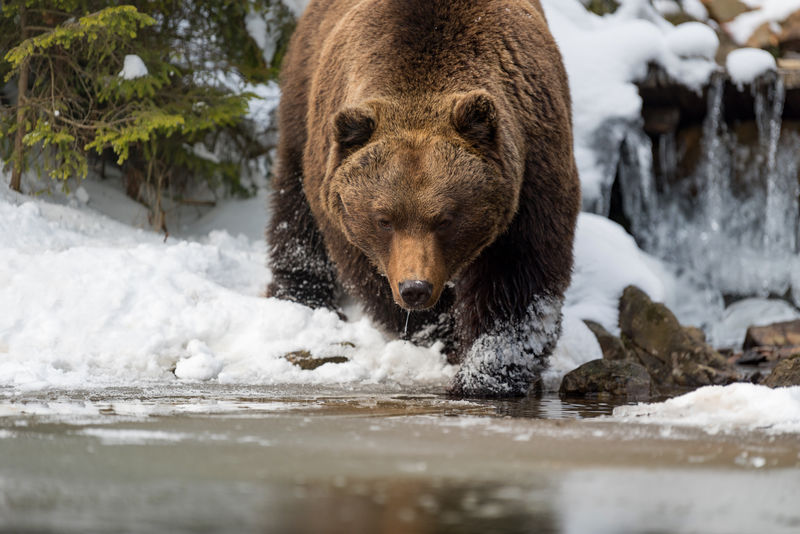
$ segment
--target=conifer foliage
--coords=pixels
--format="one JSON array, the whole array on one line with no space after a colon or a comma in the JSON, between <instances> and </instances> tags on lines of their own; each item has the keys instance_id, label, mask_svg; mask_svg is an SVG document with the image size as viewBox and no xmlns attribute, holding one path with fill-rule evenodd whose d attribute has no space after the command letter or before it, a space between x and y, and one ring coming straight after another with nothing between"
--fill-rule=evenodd
<instances>
[{"instance_id":1,"label":"conifer foliage","mask_svg":"<svg viewBox=\"0 0 800 534\"><path fill-rule=\"evenodd\" d=\"M277 0L259 0L194 2L187 0L137 1L130 5L88 0L17 0L0 3L0 86L16 88L15 98L0 101L0 157L12 166L11 188L20 189L20 173L32 167L39 175L63 183L72 178L85 178L90 165L105 160L121 168L128 193L151 207L154 226L163 228L162 198L179 198L188 186L205 180L214 187L225 186L228 193L247 194L247 188L240 182L240 169L244 159L256 157L268 150L244 119L254 94L246 90L247 83L262 82L275 77L293 22L292 14ZM246 29L246 19L256 14L270 23L272 56L266 58ZM212 150L221 139L226 145L224 157L208 157L209 150L197 150L198 142Z\"/></svg>"}]
</instances>

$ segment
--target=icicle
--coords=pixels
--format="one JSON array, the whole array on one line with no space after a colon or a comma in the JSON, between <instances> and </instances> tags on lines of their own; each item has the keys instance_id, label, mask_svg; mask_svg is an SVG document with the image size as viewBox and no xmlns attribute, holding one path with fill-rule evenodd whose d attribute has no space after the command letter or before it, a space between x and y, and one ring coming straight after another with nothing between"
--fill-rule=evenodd
<instances>
[{"instance_id":1,"label":"icicle","mask_svg":"<svg viewBox=\"0 0 800 534\"><path fill-rule=\"evenodd\" d=\"M407 316L405 324L404 333L404 337L407 336L408 326L410 315L410 310L407 311Z\"/></svg>"},{"instance_id":2,"label":"icicle","mask_svg":"<svg viewBox=\"0 0 800 534\"><path fill-rule=\"evenodd\" d=\"M708 113L703 126L703 136L705 148L705 163L704 176L700 175L705 181L704 194L707 226L713 235L719 233L721 226L721 220L725 213L725 199L729 184L729 169L727 163L726 147L724 145L722 131L724 125L722 121L724 88L724 78L720 75L715 75L709 88L708 103Z\"/></svg>"}]
</instances>

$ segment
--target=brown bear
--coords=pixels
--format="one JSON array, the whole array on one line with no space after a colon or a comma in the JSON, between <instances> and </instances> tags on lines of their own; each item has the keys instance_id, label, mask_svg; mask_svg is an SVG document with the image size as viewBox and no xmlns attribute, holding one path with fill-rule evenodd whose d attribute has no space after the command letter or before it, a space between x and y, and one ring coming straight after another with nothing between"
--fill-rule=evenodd
<instances>
[{"instance_id":1,"label":"brown bear","mask_svg":"<svg viewBox=\"0 0 800 534\"><path fill-rule=\"evenodd\" d=\"M573 151L569 89L562 60L537 0L312 0L299 22L284 61L279 119L278 168L273 180L272 217L268 230L272 279L267 295L336 310L343 291L358 300L375 321L417 342L443 341L450 357L461 364L451 391L462 396L524 396L545 365L560 333L561 304L571 276L573 236L581 197Z\"/></svg>"}]
</instances>

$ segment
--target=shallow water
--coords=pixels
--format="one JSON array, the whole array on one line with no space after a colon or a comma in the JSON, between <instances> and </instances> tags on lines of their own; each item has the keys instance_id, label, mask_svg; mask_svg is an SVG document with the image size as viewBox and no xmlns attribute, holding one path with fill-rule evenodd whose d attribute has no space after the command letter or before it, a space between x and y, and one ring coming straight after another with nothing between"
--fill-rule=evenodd
<instances>
[{"instance_id":1,"label":"shallow water","mask_svg":"<svg viewBox=\"0 0 800 534\"><path fill-rule=\"evenodd\" d=\"M798 532L800 521L796 498L800 491L800 443L796 436L770 436L759 433L711 434L695 429L621 423L604 417L614 406L601 402L569 403L550 397L505 401L456 401L429 391L392 390L378 387L336 388L191 386L24 393L0 392L0 531L9 532L311 532Z\"/></svg>"}]
</instances>

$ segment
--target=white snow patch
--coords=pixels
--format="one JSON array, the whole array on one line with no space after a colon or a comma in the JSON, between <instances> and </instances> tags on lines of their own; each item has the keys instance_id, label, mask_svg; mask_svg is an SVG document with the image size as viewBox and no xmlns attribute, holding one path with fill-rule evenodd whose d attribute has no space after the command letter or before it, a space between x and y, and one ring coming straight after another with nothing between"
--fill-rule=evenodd
<instances>
[{"instance_id":1,"label":"white snow patch","mask_svg":"<svg viewBox=\"0 0 800 534\"><path fill-rule=\"evenodd\" d=\"M297 19L301 16L305 9L309 1L310 0L282 0L282 2L293 14Z\"/></svg>"},{"instance_id":2,"label":"white snow patch","mask_svg":"<svg viewBox=\"0 0 800 534\"><path fill-rule=\"evenodd\" d=\"M587 213L580 213L575 240L575 264L572 282L566 293L564 309L565 315L592 320L599 323L610 332L617 334L619 330L617 323L619 298L627 285L636 285L656 301L663 302L665 298L664 284L651 267L654 261L638 248L633 238L619 225L603 217Z\"/></svg>"},{"instance_id":3,"label":"white snow patch","mask_svg":"<svg viewBox=\"0 0 800 534\"><path fill-rule=\"evenodd\" d=\"M633 406L616 407L611 418L620 421L698 427L711 434L761 430L771 434L792 433L800 433L800 386L773 389L765 386L741 383L724 386L707 386L690 393L659 403L649 404L643 403Z\"/></svg>"},{"instance_id":4,"label":"white snow patch","mask_svg":"<svg viewBox=\"0 0 800 534\"><path fill-rule=\"evenodd\" d=\"M148 70L142 59L138 55L132 54L125 55L123 68L117 76L121 77L126 80L131 80L148 75Z\"/></svg>"},{"instance_id":5,"label":"white snow patch","mask_svg":"<svg viewBox=\"0 0 800 534\"><path fill-rule=\"evenodd\" d=\"M667 34L666 43L669 49L678 56L685 58L701 58L713 61L719 46L719 40L716 32L707 25L699 22L688 22L679 25L671 32Z\"/></svg>"},{"instance_id":6,"label":"white snow patch","mask_svg":"<svg viewBox=\"0 0 800 534\"><path fill-rule=\"evenodd\" d=\"M764 50L752 48L740 48L729 53L726 59L726 68L732 80L741 91L744 85L754 82L757 78L766 73L777 69L776 60L770 53Z\"/></svg>"},{"instance_id":7,"label":"white snow patch","mask_svg":"<svg viewBox=\"0 0 800 534\"><path fill-rule=\"evenodd\" d=\"M178 361L174 373L179 379L198 380L202 381L216 378L219 374L223 367L223 362L219 360L213 352L201 341L195 339L190 341L187 347L188 357Z\"/></svg>"},{"instance_id":8,"label":"white snow patch","mask_svg":"<svg viewBox=\"0 0 800 534\"><path fill-rule=\"evenodd\" d=\"M768 325L772 323L800 319L800 311L785 301L776 299L756 298L748 298L734 303L726 308L720 321L713 326L710 333L711 340L716 347L741 348L748 327Z\"/></svg>"}]
</instances>

